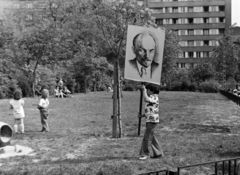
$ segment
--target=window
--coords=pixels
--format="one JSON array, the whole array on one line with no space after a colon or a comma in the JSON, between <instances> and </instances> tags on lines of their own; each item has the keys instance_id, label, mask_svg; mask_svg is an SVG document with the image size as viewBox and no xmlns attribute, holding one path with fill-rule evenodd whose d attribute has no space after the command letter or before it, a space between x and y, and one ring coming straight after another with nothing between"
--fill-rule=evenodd
<instances>
[{"instance_id":1,"label":"window","mask_svg":"<svg viewBox=\"0 0 240 175\"><path fill-rule=\"evenodd\" d=\"M209 29L204 29L203 32L204 35L209 35Z\"/></svg>"},{"instance_id":2,"label":"window","mask_svg":"<svg viewBox=\"0 0 240 175\"><path fill-rule=\"evenodd\" d=\"M203 9L204 12L209 12L209 7L208 6L204 6Z\"/></svg>"},{"instance_id":3,"label":"window","mask_svg":"<svg viewBox=\"0 0 240 175\"><path fill-rule=\"evenodd\" d=\"M194 46L194 41L188 41L188 46Z\"/></svg>"},{"instance_id":4,"label":"window","mask_svg":"<svg viewBox=\"0 0 240 175\"><path fill-rule=\"evenodd\" d=\"M193 52L189 52L188 54L189 58L193 58L194 54Z\"/></svg>"},{"instance_id":5,"label":"window","mask_svg":"<svg viewBox=\"0 0 240 175\"><path fill-rule=\"evenodd\" d=\"M209 57L209 52L203 52L203 57Z\"/></svg>"},{"instance_id":6,"label":"window","mask_svg":"<svg viewBox=\"0 0 240 175\"><path fill-rule=\"evenodd\" d=\"M194 22L193 18L188 18L188 24L193 24L193 20Z\"/></svg>"},{"instance_id":7,"label":"window","mask_svg":"<svg viewBox=\"0 0 240 175\"><path fill-rule=\"evenodd\" d=\"M203 42L204 46L209 46L209 40L204 40Z\"/></svg>"},{"instance_id":8,"label":"window","mask_svg":"<svg viewBox=\"0 0 240 175\"><path fill-rule=\"evenodd\" d=\"M188 35L194 35L194 30L193 29L189 29L188 31Z\"/></svg>"},{"instance_id":9,"label":"window","mask_svg":"<svg viewBox=\"0 0 240 175\"><path fill-rule=\"evenodd\" d=\"M188 12L194 12L193 9L195 8L191 7L188 7Z\"/></svg>"},{"instance_id":10,"label":"window","mask_svg":"<svg viewBox=\"0 0 240 175\"><path fill-rule=\"evenodd\" d=\"M201 46L201 41L195 41L195 46Z\"/></svg>"},{"instance_id":11,"label":"window","mask_svg":"<svg viewBox=\"0 0 240 175\"><path fill-rule=\"evenodd\" d=\"M224 12L225 10L225 6L219 6L219 10L220 12Z\"/></svg>"},{"instance_id":12,"label":"window","mask_svg":"<svg viewBox=\"0 0 240 175\"><path fill-rule=\"evenodd\" d=\"M201 52L196 52L196 57L199 58L201 57Z\"/></svg>"},{"instance_id":13,"label":"window","mask_svg":"<svg viewBox=\"0 0 240 175\"><path fill-rule=\"evenodd\" d=\"M171 19L173 20L173 24L178 24L178 19L176 18Z\"/></svg>"},{"instance_id":14,"label":"window","mask_svg":"<svg viewBox=\"0 0 240 175\"><path fill-rule=\"evenodd\" d=\"M194 35L202 35L203 31L202 29L195 29L194 32L195 32Z\"/></svg>"},{"instance_id":15,"label":"window","mask_svg":"<svg viewBox=\"0 0 240 175\"><path fill-rule=\"evenodd\" d=\"M220 23L225 23L225 18L224 17L220 17L219 20Z\"/></svg>"},{"instance_id":16,"label":"window","mask_svg":"<svg viewBox=\"0 0 240 175\"><path fill-rule=\"evenodd\" d=\"M185 68L186 64L185 63L181 63L181 68Z\"/></svg>"},{"instance_id":17,"label":"window","mask_svg":"<svg viewBox=\"0 0 240 175\"><path fill-rule=\"evenodd\" d=\"M205 23L209 23L209 18L203 18L203 22Z\"/></svg>"},{"instance_id":18,"label":"window","mask_svg":"<svg viewBox=\"0 0 240 175\"><path fill-rule=\"evenodd\" d=\"M219 34L224 34L225 33L225 29L219 29Z\"/></svg>"},{"instance_id":19,"label":"window","mask_svg":"<svg viewBox=\"0 0 240 175\"><path fill-rule=\"evenodd\" d=\"M173 13L178 13L178 7L173 7Z\"/></svg>"},{"instance_id":20,"label":"window","mask_svg":"<svg viewBox=\"0 0 240 175\"><path fill-rule=\"evenodd\" d=\"M156 19L156 24L161 25L163 25L163 19Z\"/></svg>"}]
</instances>

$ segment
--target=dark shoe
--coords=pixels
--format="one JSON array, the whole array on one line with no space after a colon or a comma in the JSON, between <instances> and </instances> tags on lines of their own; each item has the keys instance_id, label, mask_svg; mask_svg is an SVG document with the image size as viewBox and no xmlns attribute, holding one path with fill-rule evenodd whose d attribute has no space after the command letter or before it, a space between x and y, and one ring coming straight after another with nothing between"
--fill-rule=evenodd
<instances>
[{"instance_id":1,"label":"dark shoe","mask_svg":"<svg viewBox=\"0 0 240 175\"><path fill-rule=\"evenodd\" d=\"M163 157L163 154L159 155L150 157L154 159L159 159Z\"/></svg>"}]
</instances>

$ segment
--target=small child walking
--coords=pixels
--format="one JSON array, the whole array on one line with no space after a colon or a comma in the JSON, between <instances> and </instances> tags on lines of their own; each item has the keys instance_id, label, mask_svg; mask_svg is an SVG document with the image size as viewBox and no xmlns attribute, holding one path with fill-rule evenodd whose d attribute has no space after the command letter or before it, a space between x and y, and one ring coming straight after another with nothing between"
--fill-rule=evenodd
<instances>
[{"instance_id":1,"label":"small child walking","mask_svg":"<svg viewBox=\"0 0 240 175\"><path fill-rule=\"evenodd\" d=\"M24 120L25 114L23 106L24 106L24 100L22 98L22 92L19 90L15 90L13 96L13 100L12 98L9 102L10 106L11 107L9 108L13 110L14 122L15 120L14 127L14 132L17 133L24 133Z\"/></svg>"},{"instance_id":2,"label":"small child walking","mask_svg":"<svg viewBox=\"0 0 240 175\"><path fill-rule=\"evenodd\" d=\"M39 103L38 108L40 112L40 113L42 128L41 132L47 132L49 131L49 127L47 121L49 114L48 108L49 104L49 99L48 101L49 95L49 91L47 89L43 89L41 93L41 98Z\"/></svg>"},{"instance_id":3,"label":"small child walking","mask_svg":"<svg viewBox=\"0 0 240 175\"><path fill-rule=\"evenodd\" d=\"M143 98L146 103L145 108L145 114L143 115L139 115L139 117L146 117L146 128L142 142L141 148L140 151L140 160L145 160L149 158L150 157L149 144L151 144L152 152L153 150L153 156L150 158L160 158L163 156L163 152L161 147L156 137L154 132L159 122L159 100L158 96L159 92L159 85L149 84L147 86L143 85L142 84L141 89L143 92Z\"/></svg>"}]
</instances>

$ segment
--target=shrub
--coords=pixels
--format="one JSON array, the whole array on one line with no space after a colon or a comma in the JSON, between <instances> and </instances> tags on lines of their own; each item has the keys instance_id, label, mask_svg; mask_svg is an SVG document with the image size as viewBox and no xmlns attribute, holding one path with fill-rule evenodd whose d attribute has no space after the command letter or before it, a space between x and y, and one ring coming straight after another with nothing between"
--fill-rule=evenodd
<instances>
[{"instance_id":1,"label":"shrub","mask_svg":"<svg viewBox=\"0 0 240 175\"><path fill-rule=\"evenodd\" d=\"M200 83L199 87L199 91L201 92L212 93L216 93L218 92L220 88L220 84L215 81L211 80L212 81L207 81Z\"/></svg>"},{"instance_id":2,"label":"shrub","mask_svg":"<svg viewBox=\"0 0 240 175\"><path fill-rule=\"evenodd\" d=\"M181 91L182 89L182 83L180 82L173 82L169 87L168 89L171 91Z\"/></svg>"},{"instance_id":3,"label":"shrub","mask_svg":"<svg viewBox=\"0 0 240 175\"><path fill-rule=\"evenodd\" d=\"M135 90L133 86L134 85L129 84L128 85L124 85L123 87L123 91L134 91Z\"/></svg>"}]
</instances>

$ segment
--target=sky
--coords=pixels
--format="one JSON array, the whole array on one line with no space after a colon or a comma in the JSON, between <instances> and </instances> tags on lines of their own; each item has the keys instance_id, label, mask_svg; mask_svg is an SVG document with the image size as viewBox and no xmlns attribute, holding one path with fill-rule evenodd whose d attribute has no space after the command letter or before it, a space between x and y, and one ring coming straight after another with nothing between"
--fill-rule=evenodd
<instances>
[{"instance_id":1,"label":"sky","mask_svg":"<svg viewBox=\"0 0 240 175\"><path fill-rule=\"evenodd\" d=\"M240 0L232 0L232 24L237 23L236 27L237 26L240 26Z\"/></svg>"}]
</instances>

